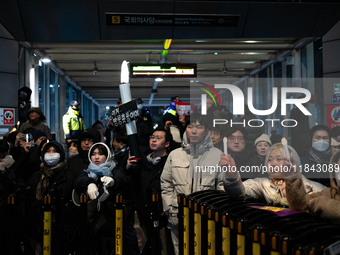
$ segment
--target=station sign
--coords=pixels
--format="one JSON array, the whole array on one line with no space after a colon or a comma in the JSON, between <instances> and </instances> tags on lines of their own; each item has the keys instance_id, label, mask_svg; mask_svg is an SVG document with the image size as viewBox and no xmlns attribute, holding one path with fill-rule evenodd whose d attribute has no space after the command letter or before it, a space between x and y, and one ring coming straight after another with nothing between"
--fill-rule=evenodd
<instances>
[{"instance_id":1,"label":"station sign","mask_svg":"<svg viewBox=\"0 0 340 255\"><path fill-rule=\"evenodd\" d=\"M15 109L13 108L0 108L0 125L9 125L14 126L15 124Z\"/></svg>"},{"instance_id":2,"label":"station sign","mask_svg":"<svg viewBox=\"0 0 340 255\"><path fill-rule=\"evenodd\" d=\"M340 84L334 84L334 93L340 93Z\"/></svg>"},{"instance_id":3,"label":"station sign","mask_svg":"<svg viewBox=\"0 0 340 255\"><path fill-rule=\"evenodd\" d=\"M113 123L115 127L121 126L137 119L141 116L141 112L137 107L136 101L134 100L117 107L112 110L110 119Z\"/></svg>"},{"instance_id":4,"label":"station sign","mask_svg":"<svg viewBox=\"0 0 340 255\"><path fill-rule=\"evenodd\" d=\"M337 94L332 94L332 104L340 104L340 93L335 93Z\"/></svg>"},{"instance_id":5,"label":"station sign","mask_svg":"<svg viewBox=\"0 0 340 255\"><path fill-rule=\"evenodd\" d=\"M340 105L330 105L332 106L327 106L327 126L332 129L333 127L340 126Z\"/></svg>"},{"instance_id":6,"label":"station sign","mask_svg":"<svg viewBox=\"0 0 340 255\"><path fill-rule=\"evenodd\" d=\"M199 15L183 14L175 14L177 15L169 14L157 14L159 15L151 14L127 13L106 13L106 26L115 26L119 25L132 26L130 25L137 26L210 26L233 27L237 27L240 15L231 14L229 15L211 15L203 14Z\"/></svg>"}]
</instances>

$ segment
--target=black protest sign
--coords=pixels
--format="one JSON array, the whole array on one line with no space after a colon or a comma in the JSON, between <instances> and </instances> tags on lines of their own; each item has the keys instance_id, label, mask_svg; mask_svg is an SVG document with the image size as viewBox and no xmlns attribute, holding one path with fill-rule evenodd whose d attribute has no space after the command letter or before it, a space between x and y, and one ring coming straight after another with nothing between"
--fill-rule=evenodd
<instances>
[{"instance_id":1,"label":"black protest sign","mask_svg":"<svg viewBox=\"0 0 340 255\"><path fill-rule=\"evenodd\" d=\"M111 115L111 119L115 127L117 127L126 124L135 120L139 118L141 114L140 115L140 111L137 107L136 101L134 100L117 107L112 110Z\"/></svg>"}]
</instances>

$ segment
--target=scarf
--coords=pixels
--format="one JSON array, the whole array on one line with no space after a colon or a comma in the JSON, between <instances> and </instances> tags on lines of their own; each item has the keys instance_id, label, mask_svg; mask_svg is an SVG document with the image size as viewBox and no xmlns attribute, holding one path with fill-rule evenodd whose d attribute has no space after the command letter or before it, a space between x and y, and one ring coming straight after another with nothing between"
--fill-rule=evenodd
<instances>
[{"instance_id":1,"label":"scarf","mask_svg":"<svg viewBox=\"0 0 340 255\"><path fill-rule=\"evenodd\" d=\"M123 144L122 146L117 149L114 150L112 154L113 154L112 158L117 159L115 158L119 158L125 155L125 153L129 150L129 146L128 148L127 144Z\"/></svg>"},{"instance_id":2,"label":"scarf","mask_svg":"<svg viewBox=\"0 0 340 255\"><path fill-rule=\"evenodd\" d=\"M36 199L38 200L42 200L42 196L45 192L50 183L50 179L63 170L66 169L67 165L67 161L66 160L62 162L61 162L56 165L52 167L46 167L42 162L41 166L40 164L41 178L37 186L36 195Z\"/></svg>"},{"instance_id":3,"label":"scarf","mask_svg":"<svg viewBox=\"0 0 340 255\"><path fill-rule=\"evenodd\" d=\"M310 150L310 154L312 158L309 159L315 160L317 164L324 163L329 163L330 158L332 150L331 145L326 151L322 152L316 150L312 147Z\"/></svg>"},{"instance_id":4,"label":"scarf","mask_svg":"<svg viewBox=\"0 0 340 255\"><path fill-rule=\"evenodd\" d=\"M113 161L109 161L104 163L103 163L98 166L94 164L93 165L92 161L88 167L88 169L84 170L87 174L88 172L88 176L92 178L96 181L98 178L99 177L107 176L111 176L111 172L112 170L116 165L117 164Z\"/></svg>"},{"instance_id":5,"label":"scarf","mask_svg":"<svg viewBox=\"0 0 340 255\"><path fill-rule=\"evenodd\" d=\"M155 157L154 152L150 153L150 154L146 156L146 158L148 161L150 163L155 166L159 164L161 161L161 157Z\"/></svg>"}]
</instances>

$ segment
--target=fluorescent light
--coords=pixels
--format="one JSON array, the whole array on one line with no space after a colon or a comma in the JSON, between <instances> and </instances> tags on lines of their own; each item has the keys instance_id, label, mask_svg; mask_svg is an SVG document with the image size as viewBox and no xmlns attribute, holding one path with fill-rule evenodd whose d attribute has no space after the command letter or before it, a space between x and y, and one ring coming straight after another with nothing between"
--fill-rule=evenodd
<instances>
[{"instance_id":1,"label":"fluorescent light","mask_svg":"<svg viewBox=\"0 0 340 255\"><path fill-rule=\"evenodd\" d=\"M40 60L43 61L45 63L50 63L52 61L48 58L44 58Z\"/></svg>"},{"instance_id":2,"label":"fluorescent light","mask_svg":"<svg viewBox=\"0 0 340 255\"><path fill-rule=\"evenodd\" d=\"M256 43L258 41L244 41L247 43Z\"/></svg>"},{"instance_id":3,"label":"fluorescent light","mask_svg":"<svg viewBox=\"0 0 340 255\"><path fill-rule=\"evenodd\" d=\"M155 81L158 82L162 82L163 80L163 78L155 78Z\"/></svg>"}]
</instances>

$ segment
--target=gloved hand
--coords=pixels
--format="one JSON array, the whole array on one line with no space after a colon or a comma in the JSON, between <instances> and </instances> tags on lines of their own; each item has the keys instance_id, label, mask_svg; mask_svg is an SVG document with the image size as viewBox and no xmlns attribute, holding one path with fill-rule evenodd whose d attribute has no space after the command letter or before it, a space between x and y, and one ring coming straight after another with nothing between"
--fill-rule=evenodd
<instances>
[{"instance_id":1,"label":"gloved hand","mask_svg":"<svg viewBox=\"0 0 340 255\"><path fill-rule=\"evenodd\" d=\"M114 184L114 179L110 177L104 176L105 177L101 177L101 180L105 186L110 187L112 187Z\"/></svg>"},{"instance_id":2,"label":"gloved hand","mask_svg":"<svg viewBox=\"0 0 340 255\"><path fill-rule=\"evenodd\" d=\"M97 198L99 194L97 186L93 183L92 183L88 185L87 192L91 200L95 199Z\"/></svg>"}]
</instances>

